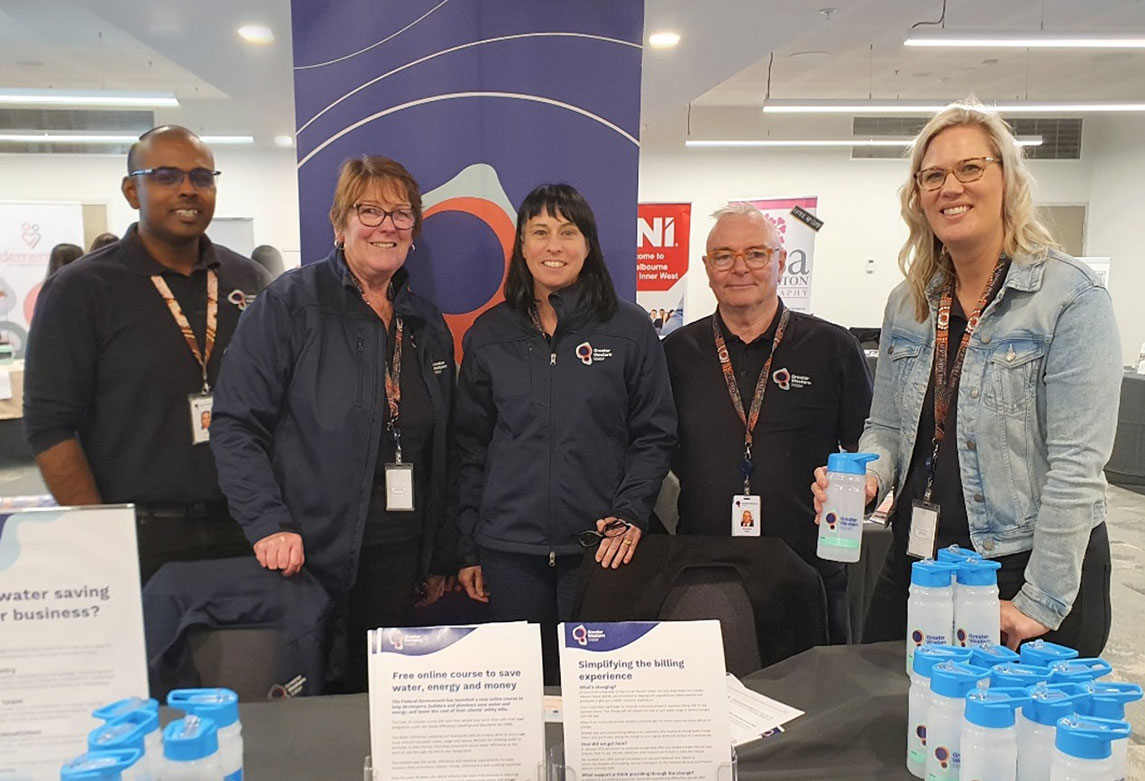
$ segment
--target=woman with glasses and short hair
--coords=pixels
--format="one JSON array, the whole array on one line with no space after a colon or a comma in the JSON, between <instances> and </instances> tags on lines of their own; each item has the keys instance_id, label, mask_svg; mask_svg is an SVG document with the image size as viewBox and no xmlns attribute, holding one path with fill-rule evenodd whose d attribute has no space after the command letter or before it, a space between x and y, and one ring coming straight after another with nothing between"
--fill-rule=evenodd
<instances>
[{"instance_id":1,"label":"woman with glasses and short hair","mask_svg":"<svg viewBox=\"0 0 1145 781\"><path fill-rule=\"evenodd\" d=\"M1106 526L1106 485L1102 470L1110 455L1116 425L1122 357L1110 296L1085 264L1060 252L1035 215L1032 179L1015 138L997 113L973 101L949 105L928 122L913 144L910 178L900 191L903 217L911 233L899 256L906 279L889 295L882 329L873 403L859 449L880 455L867 468L867 499L872 500L894 489L893 542L867 618L865 641L903 639L911 562L954 543L999 562L1000 624L1004 642L1014 648L1027 639L1046 637L1093 657L1103 649L1110 627L1110 554ZM813 488L819 513L828 479L819 468Z\"/></svg>"},{"instance_id":2,"label":"woman with glasses and short hair","mask_svg":"<svg viewBox=\"0 0 1145 781\"><path fill-rule=\"evenodd\" d=\"M229 349L214 403L211 444L233 516L240 521L262 565L291 576L305 566L348 609L349 691L366 689L365 631L374 627L403 625L418 583L427 602L435 600L445 589L444 573L451 572L454 544L440 533L447 528L447 430L454 378L453 339L437 307L410 291L404 265L422 224L422 200L417 182L398 162L370 154L348 160L341 168L330 214L336 245L326 258L282 275L248 306Z\"/></svg>"},{"instance_id":3,"label":"woman with glasses and short hair","mask_svg":"<svg viewBox=\"0 0 1145 781\"><path fill-rule=\"evenodd\" d=\"M569 185L553 184L537 187L524 200L518 212L516 236L502 303L480 316L466 335L457 395L455 433L459 462L460 581L472 599L490 602L497 619L540 621L548 681L556 680L555 623L570 619L582 548L595 548L595 561L613 569L630 561L648 524L675 439L676 421L664 356L648 314L632 303L619 301L604 261L593 212L579 192Z\"/></svg>"}]
</instances>

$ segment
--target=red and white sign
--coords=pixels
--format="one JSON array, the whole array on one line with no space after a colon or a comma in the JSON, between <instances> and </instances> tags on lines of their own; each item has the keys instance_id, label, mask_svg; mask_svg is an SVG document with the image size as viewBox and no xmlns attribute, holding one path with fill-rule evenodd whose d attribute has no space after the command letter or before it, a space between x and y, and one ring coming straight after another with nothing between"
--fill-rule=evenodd
<instances>
[{"instance_id":1,"label":"red and white sign","mask_svg":"<svg viewBox=\"0 0 1145 781\"><path fill-rule=\"evenodd\" d=\"M791 211L797 206L814 215L817 207L817 197L800 197L796 198L736 198L732 202L745 202L756 206L776 228L782 245L787 251L786 269L779 283L778 292L786 307L796 312L810 312L810 297L815 231L805 223L792 215Z\"/></svg>"},{"instance_id":2,"label":"red and white sign","mask_svg":"<svg viewBox=\"0 0 1145 781\"><path fill-rule=\"evenodd\" d=\"M658 333L663 337L683 324L683 309L686 279L689 260L690 204L653 204L638 204L637 236L636 301L647 312Z\"/></svg>"}]
</instances>

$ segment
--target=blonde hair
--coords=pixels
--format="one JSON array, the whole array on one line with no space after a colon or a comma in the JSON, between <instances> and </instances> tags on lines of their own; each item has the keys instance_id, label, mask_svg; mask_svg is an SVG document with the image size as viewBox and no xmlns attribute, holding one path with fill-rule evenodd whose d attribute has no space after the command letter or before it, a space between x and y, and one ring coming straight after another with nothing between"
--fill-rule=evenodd
<instances>
[{"instance_id":1,"label":"blonde hair","mask_svg":"<svg viewBox=\"0 0 1145 781\"><path fill-rule=\"evenodd\" d=\"M927 292L935 276L940 273L948 280L953 274L952 262L942 243L935 235L921 207L919 189L915 179L930 143L938 134L952 127L979 127L987 134L992 148L992 155L1000 159L1004 183L1003 206L1003 252L1012 257L1018 254L1032 254L1041 248L1057 246L1050 233L1037 219L1034 202L1034 181L1027 167L1022 149L1017 143L1009 126L997 112L971 97L951 104L935 115L922 129L911 145L909 178L899 191L902 217L909 230L909 236L900 251L898 261L910 289L918 322L925 321L929 311Z\"/></svg>"}]
</instances>

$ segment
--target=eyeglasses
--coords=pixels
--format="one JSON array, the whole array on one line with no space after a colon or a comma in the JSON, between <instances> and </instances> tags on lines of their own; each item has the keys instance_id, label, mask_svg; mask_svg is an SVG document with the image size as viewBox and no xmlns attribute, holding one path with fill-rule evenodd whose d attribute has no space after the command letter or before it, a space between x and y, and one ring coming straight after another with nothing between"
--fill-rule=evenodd
<instances>
[{"instance_id":1,"label":"eyeglasses","mask_svg":"<svg viewBox=\"0 0 1145 781\"><path fill-rule=\"evenodd\" d=\"M215 187L215 179L222 173L205 168L196 168L188 171L175 167L156 167L131 171L128 176L146 176L154 183L161 186L172 187L181 185L185 177L189 177L192 186L198 189L207 189Z\"/></svg>"},{"instance_id":2,"label":"eyeglasses","mask_svg":"<svg viewBox=\"0 0 1145 781\"><path fill-rule=\"evenodd\" d=\"M594 530L586 530L576 534L579 544L584 548L589 548L599 543L604 539L623 535L629 529L631 524L620 519L616 519L607 523L600 531Z\"/></svg>"},{"instance_id":3,"label":"eyeglasses","mask_svg":"<svg viewBox=\"0 0 1145 781\"><path fill-rule=\"evenodd\" d=\"M921 170L915 174L914 178L918 186L927 191L932 191L941 188L945 183L949 174L953 173L956 179L962 183L970 183L978 180L983 176L988 163L1001 163L999 159L991 157L977 157L959 160L953 168L934 167Z\"/></svg>"},{"instance_id":4,"label":"eyeglasses","mask_svg":"<svg viewBox=\"0 0 1145 781\"><path fill-rule=\"evenodd\" d=\"M710 264L718 270L725 270L730 268L734 265L737 258L742 258L749 268L757 270L765 268L776 254L786 252L781 248L755 247L740 252L724 251L717 251L706 257Z\"/></svg>"},{"instance_id":5,"label":"eyeglasses","mask_svg":"<svg viewBox=\"0 0 1145 781\"><path fill-rule=\"evenodd\" d=\"M414 212L408 208L400 208L392 211L388 211L377 206L366 204L356 204L354 208L362 225L366 227L380 227L389 216L395 229L402 230L412 228L415 222Z\"/></svg>"}]
</instances>

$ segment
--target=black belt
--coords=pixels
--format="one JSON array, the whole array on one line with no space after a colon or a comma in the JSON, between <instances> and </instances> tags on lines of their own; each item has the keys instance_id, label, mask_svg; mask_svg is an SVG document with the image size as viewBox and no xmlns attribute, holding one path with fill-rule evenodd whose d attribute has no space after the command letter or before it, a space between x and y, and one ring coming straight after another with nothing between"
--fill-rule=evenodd
<instances>
[{"instance_id":1,"label":"black belt","mask_svg":"<svg viewBox=\"0 0 1145 781\"><path fill-rule=\"evenodd\" d=\"M136 505L136 511L137 519L144 521L152 521L175 520L181 521L194 520L230 520L225 500L224 501L199 502L185 505Z\"/></svg>"}]
</instances>

